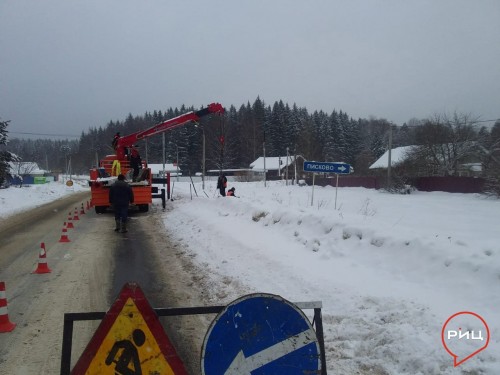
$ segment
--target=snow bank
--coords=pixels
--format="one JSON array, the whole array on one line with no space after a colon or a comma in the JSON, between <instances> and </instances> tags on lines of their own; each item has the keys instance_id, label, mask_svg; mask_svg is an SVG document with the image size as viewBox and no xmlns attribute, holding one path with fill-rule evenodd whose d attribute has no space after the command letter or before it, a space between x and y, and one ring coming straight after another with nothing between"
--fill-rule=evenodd
<instances>
[{"instance_id":1,"label":"snow bank","mask_svg":"<svg viewBox=\"0 0 500 375\"><path fill-rule=\"evenodd\" d=\"M500 373L499 353L500 267L500 201L487 199L478 195L416 192L410 195L397 195L361 188L339 188L336 210L334 187L316 188L311 206L312 187L286 186L282 183L235 183L236 191L240 198L190 198L188 184L177 184L173 210L165 218L167 230L189 248L190 254L212 279L207 287L214 303L229 302L249 292L265 292L277 294L291 301L322 300L329 374L371 373L380 374L456 374L452 359L441 344L441 327L450 315L460 311L476 311L489 323L492 337L489 348L459 367L464 371L493 374Z\"/></svg>"}]
</instances>

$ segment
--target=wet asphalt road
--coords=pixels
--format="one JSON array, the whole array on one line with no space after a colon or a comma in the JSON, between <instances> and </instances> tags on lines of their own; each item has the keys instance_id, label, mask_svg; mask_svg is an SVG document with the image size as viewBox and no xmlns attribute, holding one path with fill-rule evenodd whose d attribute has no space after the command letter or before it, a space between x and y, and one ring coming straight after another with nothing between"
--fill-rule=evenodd
<instances>
[{"instance_id":1,"label":"wet asphalt road","mask_svg":"<svg viewBox=\"0 0 500 375\"><path fill-rule=\"evenodd\" d=\"M126 283L131 282L137 283L144 293L150 305L154 308L187 307L200 304L186 286L186 281L181 279L186 276L189 280L190 276L183 271L179 271L179 260L175 256L176 251L174 246L162 227L154 217L153 213L138 213L131 213L127 233L116 233L110 228L110 236L117 238L113 249L114 265L109 301L113 303ZM189 374L195 375L200 373L199 367L200 343L204 336L207 328L205 322L201 322L198 316L181 316L177 317L159 317L169 339L174 346ZM113 212L104 213L113 219Z\"/></svg>"}]
</instances>

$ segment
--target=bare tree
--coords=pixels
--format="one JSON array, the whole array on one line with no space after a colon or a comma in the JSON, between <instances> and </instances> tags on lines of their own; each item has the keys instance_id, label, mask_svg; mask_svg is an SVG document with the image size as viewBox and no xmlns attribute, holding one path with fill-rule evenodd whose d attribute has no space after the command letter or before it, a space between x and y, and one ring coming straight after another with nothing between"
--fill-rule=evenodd
<instances>
[{"instance_id":1,"label":"bare tree","mask_svg":"<svg viewBox=\"0 0 500 375\"><path fill-rule=\"evenodd\" d=\"M454 113L452 117L445 115L437 115L427 120L420 126L416 130L416 141L418 146L412 151L410 156L414 163L418 163L426 169L428 174L447 175L457 175L461 164L474 160L474 156L478 146L477 141L477 133L473 126L477 123L477 118L472 117L470 114L464 114Z\"/></svg>"},{"instance_id":2,"label":"bare tree","mask_svg":"<svg viewBox=\"0 0 500 375\"><path fill-rule=\"evenodd\" d=\"M484 171L487 176L500 176L500 119L494 125L490 131L484 127L479 131L479 149Z\"/></svg>"},{"instance_id":3,"label":"bare tree","mask_svg":"<svg viewBox=\"0 0 500 375\"><path fill-rule=\"evenodd\" d=\"M19 183L19 187L22 187L24 179L24 177L28 176L34 171L38 169L38 165L36 163L32 162L23 162L19 159L15 159L17 160L12 161L12 177L17 177L20 182Z\"/></svg>"}]
</instances>

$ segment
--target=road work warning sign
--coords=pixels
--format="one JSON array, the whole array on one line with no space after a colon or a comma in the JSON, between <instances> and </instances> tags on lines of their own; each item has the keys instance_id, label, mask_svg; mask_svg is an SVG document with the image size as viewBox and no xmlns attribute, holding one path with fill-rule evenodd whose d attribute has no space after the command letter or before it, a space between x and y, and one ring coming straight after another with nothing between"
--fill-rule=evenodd
<instances>
[{"instance_id":1,"label":"road work warning sign","mask_svg":"<svg viewBox=\"0 0 500 375\"><path fill-rule=\"evenodd\" d=\"M107 313L71 373L73 375L107 375L144 375L148 374L187 375L183 364L169 340L156 314L138 285L133 283L127 283L122 289L117 299Z\"/></svg>"}]
</instances>

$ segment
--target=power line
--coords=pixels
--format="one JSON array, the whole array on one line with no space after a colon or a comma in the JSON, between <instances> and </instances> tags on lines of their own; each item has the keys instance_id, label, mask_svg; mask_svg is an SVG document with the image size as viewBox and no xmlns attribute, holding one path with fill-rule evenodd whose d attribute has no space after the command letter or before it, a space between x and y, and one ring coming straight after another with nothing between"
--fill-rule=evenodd
<instances>
[{"instance_id":1,"label":"power line","mask_svg":"<svg viewBox=\"0 0 500 375\"><path fill-rule=\"evenodd\" d=\"M485 120L481 120L471 121L469 122L473 125L477 123L494 122L500 122L500 118L499 119ZM415 125L411 125L405 124L403 125L409 128L418 128L422 126L421 124Z\"/></svg>"},{"instance_id":2,"label":"power line","mask_svg":"<svg viewBox=\"0 0 500 375\"><path fill-rule=\"evenodd\" d=\"M489 120L479 120L474 122L476 122L480 123L485 122L493 122L500 121L500 117L499 119Z\"/></svg>"},{"instance_id":3,"label":"power line","mask_svg":"<svg viewBox=\"0 0 500 375\"><path fill-rule=\"evenodd\" d=\"M31 135L42 136L61 137L71 137L78 138L79 136L80 135L68 134L52 134L40 133L22 132L15 132L9 131L10 134L14 134Z\"/></svg>"}]
</instances>

